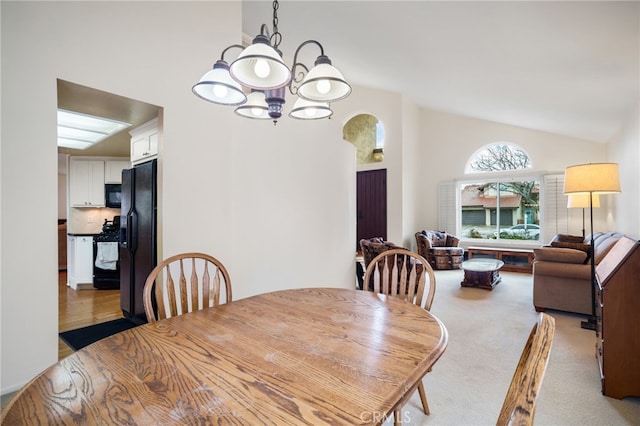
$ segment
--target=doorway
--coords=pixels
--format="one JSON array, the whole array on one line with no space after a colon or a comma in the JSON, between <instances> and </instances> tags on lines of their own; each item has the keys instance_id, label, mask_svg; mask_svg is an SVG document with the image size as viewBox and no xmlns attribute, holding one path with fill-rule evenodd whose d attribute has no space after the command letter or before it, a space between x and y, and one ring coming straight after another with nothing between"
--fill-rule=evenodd
<instances>
[{"instance_id":1,"label":"doorway","mask_svg":"<svg viewBox=\"0 0 640 426\"><path fill-rule=\"evenodd\" d=\"M382 237L385 241L387 238L387 169L374 170L357 172L357 204L356 208L357 216L357 224L356 251L360 249L359 241L364 238Z\"/></svg>"},{"instance_id":2,"label":"doorway","mask_svg":"<svg viewBox=\"0 0 640 426\"><path fill-rule=\"evenodd\" d=\"M71 214L67 195L68 157L130 158L131 137L127 131L162 115L162 107L67 81L57 79L57 107L63 110L110 119L131 124L131 128L119 132L84 150L58 147L58 213L59 223L70 225L62 233L61 237L68 232L83 233L85 229L78 229L79 224L92 228L91 233L100 233L103 217L112 218L116 215L120 215L120 209L112 208L95 208L77 209ZM66 263L60 259L59 276L59 332L109 321L115 315L122 317L122 312L119 307L120 290L74 290L66 285L67 280ZM62 246L59 250L60 256L66 256ZM87 307L79 312L75 307ZM69 310L72 304L75 310Z\"/></svg>"}]
</instances>

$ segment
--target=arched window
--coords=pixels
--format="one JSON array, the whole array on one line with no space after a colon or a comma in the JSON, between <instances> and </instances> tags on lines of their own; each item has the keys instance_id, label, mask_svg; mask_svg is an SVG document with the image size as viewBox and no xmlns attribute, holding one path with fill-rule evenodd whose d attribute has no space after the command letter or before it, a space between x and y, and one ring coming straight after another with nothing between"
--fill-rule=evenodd
<instances>
[{"instance_id":1,"label":"arched window","mask_svg":"<svg viewBox=\"0 0 640 426\"><path fill-rule=\"evenodd\" d=\"M475 153L469 160L465 169L465 174L526 169L532 167L532 163L528 154L520 148L512 144L504 143L496 143L483 148Z\"/></svg>"},{"instance_id":2,"label":"arched window","mask_svg":"<svg viewBox=\"0 0 640 426\"><path fill-rule=\"evenodd\" d=\"M540 241L540 217L539 213L540 183L538 179L518 178L522 171L532 167L532 163L527 153L515 145L507 143L496 143L480 149L471 156L465 169L465 174L487 173L486 177L476 179L460 184L460 212L462 237L471 239L524 240Z\"/></svg>"},{"instance_id":3,"label":"arched window","mask_svg":"<svg viewBox=\"0 0 640 426\"><path fill-rule=\"evenodd\" d=\"M359 114L348 121L343 127L343 139L353 144L357 150L357 164L363 164L379 162L383 161L384 157L383 153L384 139L384 130L382 125L376 117L370 114Z\"/></svg>"}]
</instances>

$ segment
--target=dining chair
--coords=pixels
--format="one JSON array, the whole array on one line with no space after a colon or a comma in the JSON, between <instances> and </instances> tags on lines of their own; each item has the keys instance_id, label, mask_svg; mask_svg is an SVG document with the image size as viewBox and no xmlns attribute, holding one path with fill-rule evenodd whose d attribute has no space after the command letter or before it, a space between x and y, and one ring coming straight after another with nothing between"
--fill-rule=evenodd
<instances>
[{"instance_id":1,"label":"dining chair","mask_svg":"<svg viewBox=\"0 0 640 426\"><path fill-rule=\"evenodd\" d=\"M430 310L435 295L436 285L435 273L427 260L417 253L404 249L393 249L384 251L371 260L365 272L362 289L401 298L420 306L426 310ZM418 390L425 415L430 415L425 389L421 378L418 385ZM401 409L394 411L395 425L401 421ZM408 400L411 395L409 392L403 399L402 405Z\"/></svg>"},{"instance_id":2,"label":"dining chair","mask_svg":"<svg viewBox=\"0 0 640 426\"><path fill-rule=\"evenodd\" d=\"M174 255L164 260L155 267L148 276L144 286L143 299L145 313L149 322L153 322L167 318L198 310L205 309L219 305L222 298L226 303L232 302L232 288L228 272L222 263L212 256L202 253L191 252Z\"/></svg>"},{"instance_id":3,"label":"dining chair","mask_svg":"<svg viewBox=\"0 0 640 426\"><path fill-rule=\"evenodd\" d=\"M548 314L540 313L530 333L521 355L509 387L497 421L497 426L512 425L526 426L533 425L537 399L548 362L555 330L555 319Z\"/></svg>"}]
</instances>

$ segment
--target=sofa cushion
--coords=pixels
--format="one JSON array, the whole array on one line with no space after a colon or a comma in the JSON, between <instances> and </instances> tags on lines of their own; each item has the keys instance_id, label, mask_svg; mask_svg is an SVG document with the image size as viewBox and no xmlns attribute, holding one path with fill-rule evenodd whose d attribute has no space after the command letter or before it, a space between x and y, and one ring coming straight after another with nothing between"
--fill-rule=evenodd
<instances>
[{"instance_id":1,"label":"sofa cushion","mask_svg":"<svg viewBox=\"0 0 640 426\"><path fill-rule=\"evenodd\" d=\"M543 276L547 276L569 280L582 280L588 283L591 279L591 271L589 266L578 263L541 262L534 262L533 268L534 274L534 285L539 284L535 281L540 281Z\"/></svg>"},{"instance_id":2,"label":"sofa cushion","mask_svg":"<svg viewBox=\"0 0 640 426\"><path fill-rule=\"evenodd\" d=\"M620 238L612 236L605 239L600 242L594 246L595 256L595 264L599 264L600 262L613 247Z\"/></svg>"},{"instance_id":3,"label":"sofa cushion","mask_svg":"<svg viewBox=\"0 0 640 426\"><path fill-rule=\"evenodd\" d=\"M581 242L568 242L556 241L552 241L551 244L552 247L561 248L570 248L580 250L586 253L590 253L590 244L586 244Z\"/></svg>"},{"instance_id":4,"label":"sofa cushion","mask_svg":"<svg viewBox=\"0 0 640 426\"><path fill-rule=\"evenodd\" d=\"M543 261L560 263L583 264L587 258L587 253L580 250L569 248L542 247L540 248L534 248L534 261Z\"/></svg>"},{"instance_id":5,"label":"sofa cushion","mask_svg":"<svg viewBox=\"0 0 640 426\"><path fill-rule=\"evenodd\" d=\"M557 242L564 243L583 243L585 242L585 238L581 236L577 236L565 234L557 234L554 238L551 243Z\"/></svg>"}]
</instances>

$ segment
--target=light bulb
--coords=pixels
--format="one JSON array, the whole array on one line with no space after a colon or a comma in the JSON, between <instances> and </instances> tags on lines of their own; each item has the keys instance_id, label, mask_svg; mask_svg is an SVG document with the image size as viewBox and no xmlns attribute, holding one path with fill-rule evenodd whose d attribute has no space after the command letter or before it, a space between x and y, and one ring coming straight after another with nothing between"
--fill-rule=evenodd
<instances>
[{"instance_id":1,"label":"light bulb","mask_svg":"<svg viewBox=\"0 0 640 426\"><path fill-rule=\"evenodd\" d=\"M265 78L269 76L270 72L270 68L269 64L266 60L262 59L257 59L255 64L254 67L254 71L256 75L260 78Z\"/></svg>"},{"instance_id":2,"label":"light bulb","mask_svg":"<svg viewBox=\"0 0 640 426\"><path fill-rule=\"evenodd\" d=\"M310 117L314 117L317 113L317 109L315 108L306 108L304 111L306 116Z\"/></svg>"},{"instance_id":3,"label":"light bulb","mask_svg":"<svg viewBox=\"0 0 640 426\"><path fill-rule=\"evenodd\" d=\"M251 111L254 116L260 116L262 113L262 109L258 107L255 107L251 108Z\"/></svg>"},{"instance_id":4,"label":"light bulb","mask_svg":"<svg viewBox=\"0 0 640 426\"><path fill-rule=\"evenodd\" d=\"M327 80L326 79L322 79L317 82L317 91L321 94L326 94L330 91L331 87L331 83Z\"/></svg>"},{"instance_id":5,"label":"light bulb","mask_svg":"<svg viewBox=\"0 0 640 426\"><path fill-rule=\"evenodd\" d=\"M228 93L228 90L226 86L218 84L214 84L213 87L213 93L216 98L222 99L226 97Z\"/></svg>"}]
</instances>

